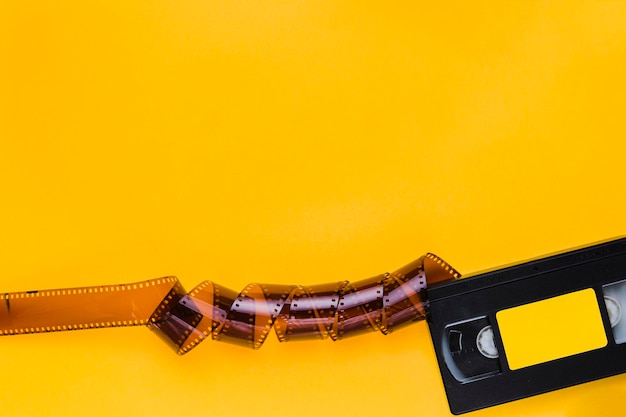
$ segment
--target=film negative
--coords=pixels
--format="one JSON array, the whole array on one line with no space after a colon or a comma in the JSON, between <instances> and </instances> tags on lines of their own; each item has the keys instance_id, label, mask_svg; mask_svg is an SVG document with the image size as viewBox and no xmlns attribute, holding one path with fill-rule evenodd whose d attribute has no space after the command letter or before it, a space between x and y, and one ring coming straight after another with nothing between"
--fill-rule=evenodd
<instances>
[{"instance_id":1,"label":"film negative","mask_svg":"<svg viewBox=\"0 0 626 417\"><path fill-rule=\"evenodd\" d=\"M122 326L147 325L180 354L184 354L208 338L256 349L260 348L273 328L279 341L318 339L337 340L364 332L379 331L384 334L426 318L427 310L426 288L428 284L458 278L460 274L434 254L428 254L395 271L352 283L346 281L308 286L297 285L251 284L237 292L207 280L187 293L176 277L167 277L130 284L7 293L0 295L0 335L13 335Z\"/></svg>"},{"instance_id":2,"label":"film negative","mask_svg":"<svg viewBox=\"0 0 626 417\"><path fill-rule=\"evenodd\" d=\"M622 317L626 302L626 237L463 278L456 270L436 255L428 254L397 270L352 283L345 281L307 286L298 285L250 284L238 292L207 280L187 293L176 277L168 277L128 284L22 292L0 294L0 336L124 326L146 325L180 354L187 353L206 338L258 349L273 330L279 341L319 339L337 340L366 332L378 331L385 334L418 321L427 319L451 412L458 414L626 372L626 318Z\"/></svg>"},{"instance_id":3,"label":"film negative","mask_svg":"<svg viewBox=\"0 0 626 417\"><path fill-rule=\"evenodd\" d=\"M626 302L626 238L603 243L456 280L433 284L428 287L429 310L428 321L451 412L459 414L625 372L626 368L626 320L621 315Z\"/></svg>"}]
</instances>

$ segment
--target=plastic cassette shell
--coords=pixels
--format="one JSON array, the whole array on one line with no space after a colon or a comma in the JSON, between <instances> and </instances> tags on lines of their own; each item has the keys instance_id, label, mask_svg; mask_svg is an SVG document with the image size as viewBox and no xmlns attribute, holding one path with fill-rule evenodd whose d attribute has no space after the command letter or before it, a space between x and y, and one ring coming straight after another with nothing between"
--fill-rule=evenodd
<instances>
[{"instance_id":1,"label":"plastic cassette shell","mask_svg":"<svg viewBox=\"0 0 626 417\"><path fill-rule=\"evenodd\" d=\"M626 343L617 344L613 337L607 309L603 297L603 285L626 280L626 237L615 240L472 276L467 278L439 283L428 287L430 309L427 318L450 408L454 414L459 414L610 376L626 372ZM608 342L606 347L514 370L509 368L504 347L497 323L496 313L502 310L570 293L589 288L594 289ZM462 381L455 377L446 362L451 360L449 339L450 327L457 323L464 323L478 318L488 320L492 326L496 348L500 354L497 360L501 370ZM577 320L576 311L571 311L571 320Z\"/></svg>"}]
</instances>

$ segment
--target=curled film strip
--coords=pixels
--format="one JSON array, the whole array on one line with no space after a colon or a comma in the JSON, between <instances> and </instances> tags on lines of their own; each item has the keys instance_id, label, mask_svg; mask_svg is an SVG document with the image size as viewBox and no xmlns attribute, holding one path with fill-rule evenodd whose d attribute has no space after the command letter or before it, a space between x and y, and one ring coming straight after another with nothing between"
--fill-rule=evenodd
<instances>
[{"instance_id":1,"label":"curled film strip","mask_svg":"<svg viewBox=\"0 0 626 417\"><path fill-rule=\"evenodd\" d=\"M249 283L240 293L206 280L187 294L176 277L167 277L129 284L7 293L0 295L0 335L11 335L108 327L146 325L157 333L180 354L186 353L206 338L228 342L256 349L262 345L273 327L279 341L315 339L330 339L335 340L369 331L379 331L386 334L405 325L425 318L428 306L426 285L445 280L459 278L460 274L436 255L428 254L397 270L352 283L345 281L308 286Z\"/></svg>"}]
</instances>

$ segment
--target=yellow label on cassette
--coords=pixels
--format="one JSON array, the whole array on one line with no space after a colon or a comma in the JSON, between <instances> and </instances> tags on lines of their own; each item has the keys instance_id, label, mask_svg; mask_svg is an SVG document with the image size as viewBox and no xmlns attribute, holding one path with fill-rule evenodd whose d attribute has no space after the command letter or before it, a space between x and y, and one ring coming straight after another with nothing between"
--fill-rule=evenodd
<instances>
[{"instance_id":1,"label":"yellow label on cassette","mask_svg":"<svg viewBox=\"0 0 626 417\"><path fill-rule=\"evenodd\" d=\"M587 289L500 311L496 315L510 370L514 370L601 348L608 344L595 292L590 288Z\"/></svg>"}]
</instances>

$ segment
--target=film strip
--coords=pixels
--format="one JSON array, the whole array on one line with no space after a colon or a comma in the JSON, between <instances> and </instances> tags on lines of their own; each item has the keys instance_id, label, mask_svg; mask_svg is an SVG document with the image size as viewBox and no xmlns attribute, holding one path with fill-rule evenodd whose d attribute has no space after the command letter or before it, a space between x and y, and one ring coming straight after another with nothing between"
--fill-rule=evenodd
<instances>
[{"instance_id":1,"label":"film strip","mask_svg":"<svg viewBox=\"0 0 626 417\"><path fill-rule=\"evenodd\" d=\"M0 335L14 335L123 326L147 325L180 354L186 353L207 338L231 343L254 349L260 348L273 328L279 341L318 339L337 340L366 332L377 331L387 334L406 325L426 318L428 307L426 287L435 283L459 278L460 274L436 255L428 254L395 271L352 283L345 281L307 286L298 285L252 284L237 292L210 281L203 282L187 293L175 276L128 284L7 293L0 295Z\"/></svg>"},{"instance_id":2,"label":"film strip","mask_svg":"<svg viewBox=\"0 0 626 417\"><path fill-rule=\"evenodd\" d=\"M146 325L180 354L184 354L208 338L254 349L260 348L273 329L279 341L322 339L338 340L367 332L377 331L386 334L417 321L427 320L451 412L459 414L626 372L626 322L621 315L626 303L626 237L459 279L461 275L437 255L428 254L395 271L354 282L342 281L308 286L251 283L238 292L207 280L187 293L175 276L128 284L0 294L0 335L11 335L122 326Z\"/></svg>"}]
</instances>

